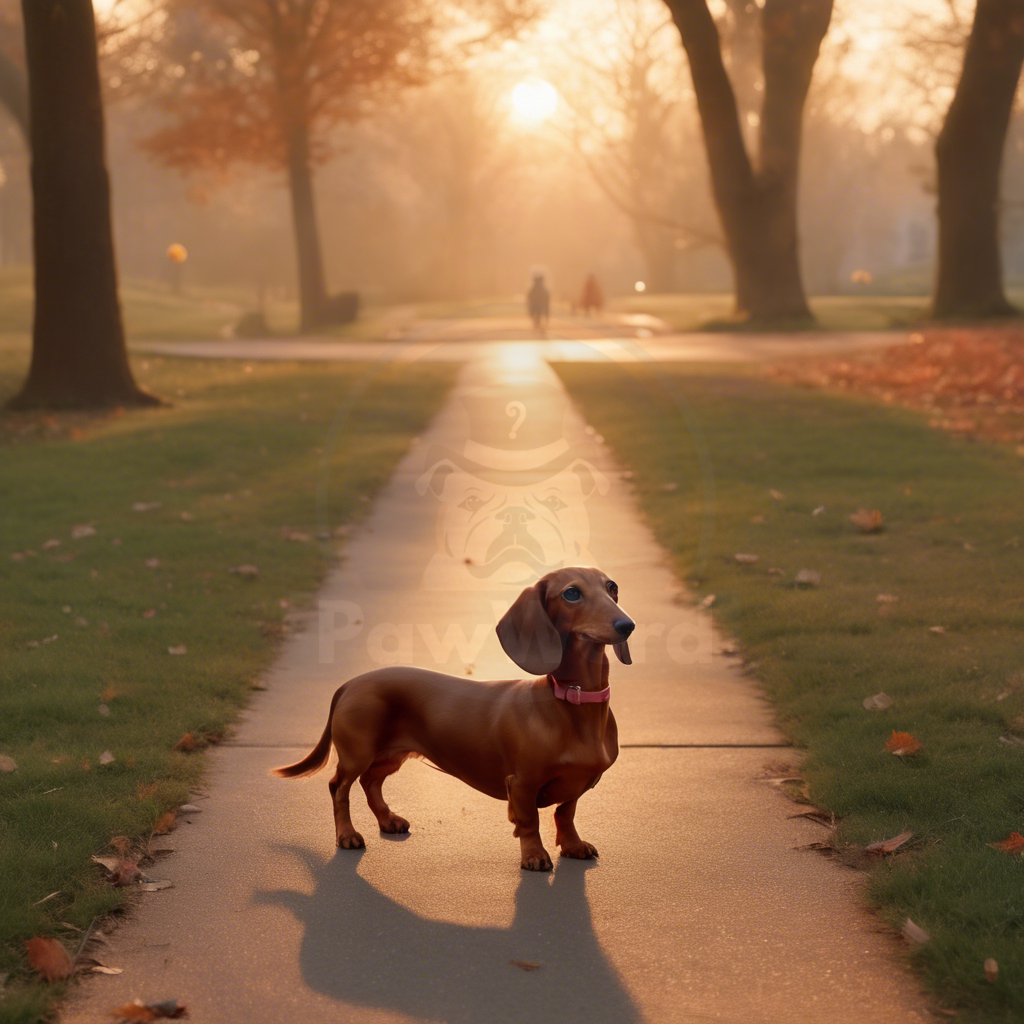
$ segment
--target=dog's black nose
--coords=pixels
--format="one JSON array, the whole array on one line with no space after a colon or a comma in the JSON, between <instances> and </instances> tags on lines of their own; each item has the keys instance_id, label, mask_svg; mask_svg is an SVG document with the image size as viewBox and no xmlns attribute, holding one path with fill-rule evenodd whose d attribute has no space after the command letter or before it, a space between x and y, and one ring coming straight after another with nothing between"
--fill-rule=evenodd
<instances>
[{"instance_id":1,"label":"dog's black nose","mask_svg":"<svg viewBox=\"0 0 1024 1024\"><path fill-rule=\"evenodd\" d=\"M625 638L628 638L635 628L634 622L628 618L623 618L614 622L614 627L617 632Z\"/></svg>"}]
</instances>

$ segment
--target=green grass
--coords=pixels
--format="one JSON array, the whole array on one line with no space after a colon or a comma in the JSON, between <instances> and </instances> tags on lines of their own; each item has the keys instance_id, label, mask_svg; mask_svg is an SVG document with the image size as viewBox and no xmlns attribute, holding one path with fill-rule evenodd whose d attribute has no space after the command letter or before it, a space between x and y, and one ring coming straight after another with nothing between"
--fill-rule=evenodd
<instances>
[{"instance_id":1,"label":"green grass","mask_svg":"<svg viewBox=\"0 0 1024 1024\"><path fill-rule=\"evenodd\" d=\"M174 294L165 283L127 279L121 281L120 294L126 332L130 341L146 339L176 340L219 339L227 337L240 316L256 307L255 295L251 290L188 284L182 294ZM31 330L33 311L32 271L25 267L0 267L0 334L20 335ZM337 338L356 340L375 340L387 337L394 323L405 314L407 308L372 302L365 302L359 320L353 324L328 328L322 333ZM274 299L266 302L267 325L274 336L289 337L296 333L298 322L297 302Z\"/></svg>"},{"instance_id":2,"label":"green grass","mask_svg":"<svg viewBox=\"0 0 1024 1024\"><path fill-rule=\"evenodd\" d=\"M1011 857L986 845L1024 830L1024 749L1000 741L1001 734L1024 733L1024 523L1024 468L1015 452L933 431L917 414L809 391L778 388L755 376L661 365L633 370L578 364L558 368L589 420L635 472L639 499L681 578L691 581L697 598L715 593L714 616L737 640L775 705L782 728L807 751L804 768L813 801L841 816L839 841L861 845L911 829L916 835L908 851L878 866L870 875L868 899L894 927L909 917L934 937L908 954L944 1005L961 1010L956 1019L973 1024L1009 1024L1024 1017L1024 857ZM920 755L902 760L883 749L893 730L909 731L924 744ZM860 534L848 517L861 507L882 511L884 532ZM886 712L866 711L861 700L882 690L895 700ZM793 579L802 568L821 572L821 586L802 590ZM985 982L982 963L991 956L1001 965L997 983ZM753 566L735 563L736 552L760 556ZM878 594L896 595L897 603L880 603Z\"/></svg>"},{"instance_id":3,"label":"green grass","mask_svg":"<svg viewBox=\"0 0 1024 1024\"><path fill-rule=\"evenodd\" d=\"M926 320L929 299L924 296L816 296L810 298L810 304L818 322L811 329L842 331L871 331L900 329L918 325ZM645 294L618 298L610 302L610 309L619 312L645 313L663 318L674 330L685 331L743 329L732 317L733 298L726 294L684 295Z\"/></svg>"},{"instance_id":4,"label":"green grass","mask_svg":"<svg viewBox=\"0 0 1024 1024\"><path fill-rule=\"evenodd\" d=\"M0 774L0 975L10 975L0 997L0 1021L30 1024L51 1008L62 987L35 985L25 968L23 940L34 935L56 935L74 951L81 929L125 900L88 859L114 836L145 837L161 813L181 803L202 778L204 755L171 750L181 736L223 732L279 645L289 611L306 603L336 557L338 540L318 538L356 519L447 392L450 367L223 363L150 358L134 362L140 382L174 401L173 408L103 417L0 416L0 752L16 760L18 771ZM14 392L26 367L27 345L8 341L0 350L0 402ZM255 580L228 571L242 563L259 567ZM93 524L95 535L72 540L73 525ZM136 502L160 503L146 512L132 511ZM108 766L98 762L105 749L116 757ZM178 644L188 647L185 656L168 654ZM309 539L288 539L285 528Z\"/></svg>"}]
</instances>

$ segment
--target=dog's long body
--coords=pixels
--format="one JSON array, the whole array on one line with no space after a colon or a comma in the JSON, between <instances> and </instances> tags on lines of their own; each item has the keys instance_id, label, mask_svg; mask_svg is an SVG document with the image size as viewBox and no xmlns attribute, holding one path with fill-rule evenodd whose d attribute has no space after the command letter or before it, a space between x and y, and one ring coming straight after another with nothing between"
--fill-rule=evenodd
<instances>
[{"instance_id":1,"label":"dog's long body","mask_svg":"<svg viewBox=\"0 0 1024 1024\"><path fill-rule=\"evenodd\" d=\"M617 728L607 700L609 662L603 647L611 642L624 663L630 663L626 640L634 626L617 606L617 586L597 569L559 569L523 592L496 628L503 647L522 669L545 674L530 679L482 682L409 667L382 668L348 680L334 694L326 727L315 749L298 763L274 770L283 778L314 774L326 764L332 744L338 753L338 768L330 783L338 847L361 848L365 842L350 822L349 789L358 778L383 832L408 832L409 822L392 812L382 797L382 782L410 757L420 756L487 795L508 801L509 817L522 844L522 867L547 871L552 863L539 838L538 808L555 804L556 841L563 855L582 858L596 857L596 848L578 838L573 822L577 800L618 757ZM577 702L557 697L574 691Z\"/></svg>"}]
</instances>

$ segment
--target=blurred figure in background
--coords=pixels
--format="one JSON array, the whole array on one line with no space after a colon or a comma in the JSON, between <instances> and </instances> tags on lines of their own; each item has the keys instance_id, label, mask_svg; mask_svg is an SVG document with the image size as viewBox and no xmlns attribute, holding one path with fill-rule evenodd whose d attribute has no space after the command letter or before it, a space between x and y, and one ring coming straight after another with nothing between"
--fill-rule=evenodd
<instances>
[{"instance_id":1,"label":"blurred figure in background","mask_svg":"<svg viewBox=\"0 0 1024 1024\"><path fill-rule=\"evenodd\" d=\"M589 273L586 278L583 287L580 300L580 306L584 316L600 313L604 305L603 293L594 273Z\"/></svg>"},{"instance_id":2,"label":"blurred figure in background","mask_svg":"<svg viewBox=\"0 0 1024 1024\"><path fill-rule=\"evenodd\" d=\"M532 284L527 294L527 307L535 328L542 337L546 335L546 331L550 309L550 293L545 281L544 273L540 271L534 271Z\"/></svg>"}]
</instances>

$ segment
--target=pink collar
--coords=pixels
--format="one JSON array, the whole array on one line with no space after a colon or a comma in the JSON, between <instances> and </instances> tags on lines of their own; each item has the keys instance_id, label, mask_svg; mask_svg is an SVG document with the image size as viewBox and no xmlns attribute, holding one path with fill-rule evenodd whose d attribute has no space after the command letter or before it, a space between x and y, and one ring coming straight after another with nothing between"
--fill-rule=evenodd
<instances>
[{"instance_id":1,"label":"pink collar","mask_svg":"<svg viewBox=\"0 0 1024 1024\"><path fill-rule=\"evenodd\" d=\"M556 698L564 700L568 703L575 705L586 703L595 703L608 702L610 698L610 686L598 691L583 691L580 686L560 684L550 673L547 678L552 684Z\"/></svg>"}]
</instances>

